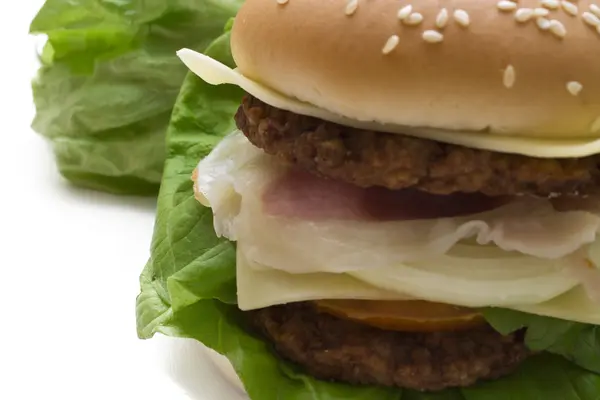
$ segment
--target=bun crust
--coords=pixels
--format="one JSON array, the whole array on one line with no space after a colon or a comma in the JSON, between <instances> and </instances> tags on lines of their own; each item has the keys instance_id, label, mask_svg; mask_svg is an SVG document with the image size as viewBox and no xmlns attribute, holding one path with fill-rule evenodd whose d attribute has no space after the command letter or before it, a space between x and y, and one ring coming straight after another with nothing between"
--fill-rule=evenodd
<instances>
[{"instance_id":1,"label":"bun crust","mask_svg":"<svg viewBox=\"0 0 600 400\"><path fill-rule=\"evenodd\" d=\"M473 131L486 135L494 134L551 138L600 137L600 27L600 8L593 7L591 0L582 0L564 5L559 0L520 0L516 3L492 0L456 0L452 2L427 0L412 3L412 15L403 20L398 17L399 10L411 4L409 0L282 0L246 0L234 21L231 44L234 59L241 73L287 95L350 118L411 126ZM524 22L517 21L544 7L549 13L543 20L534 15ZM447 21L444 28L437 27L444 19L443 7L447 12ZM515 10L500 10L514 5Z\"/></svg>"}]
</instances>

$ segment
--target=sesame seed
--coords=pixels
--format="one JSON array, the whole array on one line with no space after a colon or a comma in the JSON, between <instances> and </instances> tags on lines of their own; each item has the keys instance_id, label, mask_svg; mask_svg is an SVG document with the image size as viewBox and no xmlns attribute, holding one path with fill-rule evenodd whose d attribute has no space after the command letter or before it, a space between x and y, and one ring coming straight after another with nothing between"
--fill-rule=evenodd
<instances>
[{"instance_id":1,"label":"sesame seed","mask_svg":"<svg viewBox=\"0 0 600 400\"><path fill-rule=\"evenodd\" d=\"M576 96L580 93L584 86L580 83L575 81L569 81L566 86L567 90L571 95Z\"/></svg>"},{"instance_id":2,"label":"sesame seed","mask_svg":"<svg viewBox=\"0 0 600 400\"><path fill-rule=\"evenodd\" d=\"M549 10L544 8L538 8L540 7L536 8L535 8L533 13L535 17L545 17L549 15Z\"/></svg>"},{"instance_id":3,"label":"sesame seed","mask_svg":"<svg viewBox=\"0 0 600 400\"><path fill-rule=\"evenodd\" d=\"M597 5L593 3L591 4L590 5L590 9L593 14L600 18L600 7Z\"/></svg>"},{"instance_id":4,"label":"sesame seed","mask_svg":"<svg viewBox=\"0 0 600 400\"><path fill-rule=\"evenodd\" d=\"M517 8L517 4L515 2L507 0L502 0L497 3L497 8L502 11L511 11L516 9Z\"/></svg>"},{"instance_id":5,"label":"sesame seed","mask_svg":"<svg viewBox=\"0 0 600 400\"><path fill-rule=\"evenodd\" d=\"M443 29L447 24L449 17L449 16L448 12L446 8L442 8L444 9L441 9L436 18L436 25L439 29Z\"/></svg>"},{"instance_id":6,"label":"sesame seed","mask_svg":"<svg viewBox=\"0 0 600 400\"><path fill-rule=\"evenodd\" d=\"M439 42L443 41L443 36L441 33L434 30L427 30L425 31L424 31L422 36L425 41L429 43L439 43Z\"/></svg>"},{"instance_id":7,"label":"sesame seed","mask_svg":"<svg viewBox=\"0 0 600 400\"><path fill-rule=\"evenodd\" d=\"M399 20L403 20L409 16L412 12L413 7L411 6L413 5L408 5L403 7L402 7L398 12L397 16Z\"/></svg>"},{"instance_id":8,"label":"sesame seed","mask_svg":"<svg viewBox=\"0 0 600 400\"><path fill-rule=\"evenodd\" d=\"M289 0L276 0L277 2L277 4L282 5L283 5L287 4Z\"/></svg>"},{"instance_id":9,"label":"sesame seed","mask_svg":"<svg viewBox=\"0 0 600 400\"><path fill-rule=\"evenodd\" d=\"M399 37L396 35L391 35L387 40L383 48L382 49L382 53L387 55L395 49L399 43Z\"/></svg>"},{"instance_id":10,"label":"sesame seed","mask_svg":"<svg viewBox=\"0 0 600 400\"><path fill-rule=\"evenodd\" d=\"M547 19L542 17L540 17L536 19L536 23L539 29L545 31L550 29L550 24L551 26L550 20Z\"/></svg>"},{"instance_id":11,"label":"sesame seed","mask_svg":"<svg viewBox=\"0 0 600 400\"><path fill-rule=\"evenodd\" d=\"M357 0L349 0L346 7L345 12L346 15L349 16L354 14L357 10L359 5L359 1Z\"/></svg>"},{"instance_id":12,"label":"sesame seed","mask_svg":"<svg viewBox=\"0 0 600 400\"><path fill-rule=\"evenodd\" d=\"M551 20L549 26L549 30L556 36L560 38L564 38L566 36L567 32L565 27L560 21L556 20Z\"/></svg>"},{"instance_id":13,"label":"sesame seed","mask_svg":"<svg viewBox=\"0 0 600 400\"><path fill-rule=\"evenodd\" d=\"M600 26L600 18L597 16L589 12L584 12L582 15L583 20L588 24L591 26L596 27Z\"/></svg>"},{"instance_id":14,"label":"sesame seed","mask_svg":"<svg viewBox=\"0 0 600 400\"><path fill-rule=\"evenodd\" d=\"M600 131L600 116L595 119L590 128L593 133L596 133Z\"/></svg>"},{"instance_id":15,"label":"sesame seed","mask_svg":"<svg viewBox=\"0 0 600 400\"><path fill-rule=\"evenodd\" d=\"M551 9L557 9L560 7L560 3L559 0L541 0L541 5L546 8Z\"/></svg>"},{"instance_id":16,"label":"sesame seed","mask_svg":"<svg viewBox=\"0 0 600 400\"><path fill-rule=\"evenodd\" d=\"M578 14L578 6L572 2L563 0L561 3L563 10L568 14L572 16L577 16Z\"/></svg>"},{"instance_id":17,"label":"sesame seed","mask_svg":"<svg viewBox=\"0 0 600 400\"><path fill-rule=\"evenodd\" d=\"M419 13L413 13L403 20L404 23L408 25L416 25L420 24L423 20L423 15Z\"/></svg>"},{"instance_id":18,"label":"sesame seed","mask_svg":"<svg viewBox=\"0 0 600 400\"><path fill-rule=\"evenodd\" d=\"M454 11L453 15L456 22L460 25L464 27L465 27L469 26L470 22L470 18L468 13L462 9L458 9Z\"/></svg>"},{"instance_id":19,"label":"sesame seed","mask_svg":"<svg viewBox=\"0 0 600 400\"><path fill-rule=\"evenodd\" d=\"M523 23L529 21L533 16L533 9L529 8L519 8L515 13L515 18L517 22L519 22Z\"/></svg>"},{"instance_id":20,"label":"sesame seed","mask_svg":"<svg viewBox=\"0 0 600 400\"><path fill-rule=\"evenodd\" d=\"M514 67L512 65L508 65L504 72L503 77L503 83L506 88L512 88L514 85L516 79L516 75Z\"/></svg>"}]
</instances>

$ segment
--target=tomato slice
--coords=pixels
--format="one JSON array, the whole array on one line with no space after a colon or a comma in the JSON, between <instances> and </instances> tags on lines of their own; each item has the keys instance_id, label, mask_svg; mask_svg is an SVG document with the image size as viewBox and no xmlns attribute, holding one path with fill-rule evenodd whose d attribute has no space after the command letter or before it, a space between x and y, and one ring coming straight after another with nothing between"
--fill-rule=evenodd
<instances>
[{"instance_id":1,"label":"tomato slice","mask_svg":"<svg viewBox=\"0 0 600 400\"><path fill-rule=\"evenodd\" d=\"M380 301L358 300L320 300L315 302L318 309L337 317L388 330L411 332L428 332L465 330L484 325L485 321L482 315L473 309L446 304L416 300L412 301Z\"/></svg>"}]
</instances>

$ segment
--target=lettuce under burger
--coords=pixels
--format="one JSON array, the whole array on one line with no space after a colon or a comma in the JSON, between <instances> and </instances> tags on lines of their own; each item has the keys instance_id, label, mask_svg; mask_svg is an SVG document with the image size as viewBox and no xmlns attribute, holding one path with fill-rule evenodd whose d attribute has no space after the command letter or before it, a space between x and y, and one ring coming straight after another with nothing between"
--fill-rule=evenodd
<instances>
[{"instance_id":1,"label":"lettuce under burger","mask_svg":"<svg viewBox=\"0 0 600 400\"><path fill-rule=\"evenodd\" d=\"M507 399L597 399L600 394L600 278L598 177L599 83L596 74L600 60L591 50L600 40L588 24L559 11L551 25L566 28L567 38L532 21L519 23L512 11L493 2L464 3L463 10L443 9L434 1L413 6L391 2L331 2L246 0L230 31L203 54L184 49L178 55L204 82L192 76L185 84L169 132L170 153L163 184L151 261L142 276L142 292L138 299L138 329L143 338L158 332L195 338L228 358L251 399ZM548 51L561 51L565 58L543 58Z\"/></svg>"}]
</instances>

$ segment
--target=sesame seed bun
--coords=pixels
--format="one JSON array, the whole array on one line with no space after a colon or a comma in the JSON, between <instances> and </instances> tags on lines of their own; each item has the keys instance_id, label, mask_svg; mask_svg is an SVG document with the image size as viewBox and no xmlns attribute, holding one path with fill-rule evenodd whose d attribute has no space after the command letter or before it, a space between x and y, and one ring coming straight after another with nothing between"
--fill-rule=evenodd
<instances>
[{"instance_id":1,"label":"sesame seed bun","mask_svg":"<svg viewBox=\"0 0 600 400\"><path fill-rule=\"evenodd\" d=\"M509 135L553 138L600 137L600 9L587 0L572 3L555 0L520 0L518 4L505 0L457 0L453 2L396 0L246 0L234 22L231 42L234 59L241 73L287 95L350 118L411 126L473 131L486 135Z\"/></svg>"}]
</instances>

